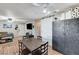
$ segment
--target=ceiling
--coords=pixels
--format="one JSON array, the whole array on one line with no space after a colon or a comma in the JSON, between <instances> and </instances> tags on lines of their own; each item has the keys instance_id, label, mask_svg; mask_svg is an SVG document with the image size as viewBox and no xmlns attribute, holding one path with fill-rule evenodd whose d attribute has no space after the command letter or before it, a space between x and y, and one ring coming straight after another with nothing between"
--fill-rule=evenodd
<instances>
[{"instance_id":1,"label":"ceiling","mask_svg":"<svg viewBox=\"0 0 79 59\"><path fill-rule=\"evenodd\" d=\"M0 20L5 20L4 16L5 17L11 17L16 19L17 22L18 20L21 21L25 21L34 20L45 16L48 15L47 13L43 13L43 11L45 8L49 11L51 12L49 14L53 14L54 11L59 10L59 12L65 10L65 9L70 7L71 6L75 5L75 3L49 3L51 4L46 3L42 4L44 3L37 4L31 3L0 3Z\"/></svg>"}]
</instances>

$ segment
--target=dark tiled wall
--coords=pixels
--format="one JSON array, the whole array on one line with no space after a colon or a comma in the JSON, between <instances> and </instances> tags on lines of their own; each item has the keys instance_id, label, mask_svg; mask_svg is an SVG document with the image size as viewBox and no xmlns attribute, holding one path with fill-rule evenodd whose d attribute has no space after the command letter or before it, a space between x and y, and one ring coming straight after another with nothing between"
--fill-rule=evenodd
<instances>
[{"instance_id":1,"label":"dark tiled wall","mask_svg":"<svg viewBox=\"0 0 79 59\"><path fill-rule=\"evenodd\" d=\"M79 54L79 18L75 19L71 19L67 20L57 21L53 22L53 48L60 52L64 54L72 55L77 54Z\"/></svg>"}]
</instances>

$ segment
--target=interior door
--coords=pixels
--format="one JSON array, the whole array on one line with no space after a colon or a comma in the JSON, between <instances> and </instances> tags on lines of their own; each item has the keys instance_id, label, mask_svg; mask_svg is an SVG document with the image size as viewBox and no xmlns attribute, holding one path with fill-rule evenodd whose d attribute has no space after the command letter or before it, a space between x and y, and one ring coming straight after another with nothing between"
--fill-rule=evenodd
<instances>
[{"instance_id":1,"label":"interior door","mask_svg":"<svg viewBox=\"0 0 79 59\"><path fill-rule=\"evenodd\" d=\"M56 21L54 22L53 23L53 48L63 53L64 49L64 39L65 41L64 36L64 21Z\"/></svg>"}]
</instances>

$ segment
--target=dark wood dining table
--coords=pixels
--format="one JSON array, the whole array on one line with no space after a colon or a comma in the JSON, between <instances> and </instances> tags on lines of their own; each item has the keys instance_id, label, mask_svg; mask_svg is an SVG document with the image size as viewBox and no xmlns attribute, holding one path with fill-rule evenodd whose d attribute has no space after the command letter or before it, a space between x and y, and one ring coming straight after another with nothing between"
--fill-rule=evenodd
<instances>
[{"instance_id":1,"label":"dark wood dining table","mask_svg":"<svg viewBox=\"0 0 79 59\"><path fill-rule=\"evenodd\" d=\"M32 52L34 50L39 47L43 44L47 42L48 41L43 41L39 39L33 38L29 38L31 39L24 39L22 40L22 44Z\"/></svg>"}]
</instances>

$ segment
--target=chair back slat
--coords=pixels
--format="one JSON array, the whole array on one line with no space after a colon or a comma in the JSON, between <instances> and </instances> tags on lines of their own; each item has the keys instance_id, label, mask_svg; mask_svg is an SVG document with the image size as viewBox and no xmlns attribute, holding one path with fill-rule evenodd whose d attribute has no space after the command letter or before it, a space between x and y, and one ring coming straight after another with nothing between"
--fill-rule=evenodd
<instances>
[{"instance_id":1,"label":"chair back slat","mask_svg":"<svg viewBox=\"0 0 79 59\"><path fill-rule=\"evenodd\" d=\"M25 47L21 40L18 40L19 48L19 55L28 55L30 53L29 49Z\"/></svg>"},{"instance_id":2,"label":"chair back slat","mask_svg":"<svg viewBox=\"0 0 79 59\"><path fill-rule=\"evenodd\" d=\"M21 40L18 40L19 50L19 55L21 55L22 49L22 44Z\"/></svg>"}]
</instances>

